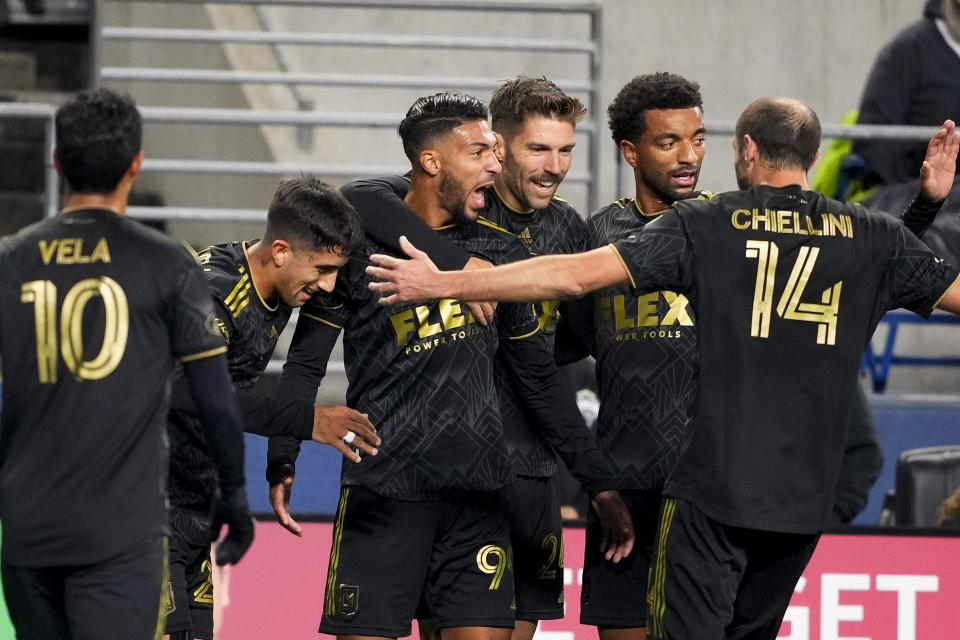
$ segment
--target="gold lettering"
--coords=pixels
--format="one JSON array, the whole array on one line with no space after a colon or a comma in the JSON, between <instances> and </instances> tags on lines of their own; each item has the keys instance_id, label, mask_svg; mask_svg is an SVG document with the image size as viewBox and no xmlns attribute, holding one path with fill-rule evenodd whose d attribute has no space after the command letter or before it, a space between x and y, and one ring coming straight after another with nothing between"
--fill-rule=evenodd
<instances>
[{"instance_id":1,"label":"gold lettering","mask_svg":"<svg viewBox=\"0 0 960 640\"><path fill-rule=\"evenodd\" d=\"M107 263L111 262L111 259L108 245L105 238L100 238L90 257L90 262L102 262Z\"/></svg>"},{"instance_id":2,"label":"gold lettering","mask_svg":"<svg viewBox=\"0 0 960 640\"><path fill-rule=\"evenodd\" d=\"M754 208L753 213L753 229L757 230L761 221L764 225L764 231L772 231L771 226L772 219L774 215L774 212L765 208L763 214L760 214L758 210Z\"/></svg>"},{"instance_id":3,"label":"gold lettering","mask_svg":"<svg viewBox=\"0 0 960 640\"><path fill-rule=\"evenodd\" d=\"M56 262L59 264L71 263L75 262L76 239L70 238L65 238L60 240L56 255Z\"/></svg>"},{"instance_id":4,"label":"gold lettering","mask_svg":"<svg viewBox=\"0 0 960 640\"><path fill-rule=\"evenodd\" d=\"M660 324L665 325L669 325L678 323L685 326L692 326L693 322L686 310L688 300L683 296L670 291L662 291L663 295L670 308Z\"/></svg>"},{"instance_id":5,"label":"gold lettering","mask_svg":"<svg viewBox=\"0 0 960 640\"><path fill-rule=\"evenodd\" d=\"M793 229L791 226L792 211L781 210L777 212L777 223L778 227L777 231L780 233L793 233Z\"/></svg>"},{"instance_id":6,"label":"gold lettering","mask_svg":"<svg viewBox=\"0 0 960 640\"><path fill-rule=\"evenodd\" d=\"M56 249L59 242L58 239L52 239L48 245L47 240L39 240L39 248L42 260L45 265L48 265Z\"/></svg>"},{"instance_id":7,"label":"gold lettering","mask_svg":"<svg viewBox=\"0 0 960 640\"><path fill-rule=\"evenodd\" d=\"M741 230L747 230L750 226L750 221L744 222L739 219L742 215L750 216L750 211L743 209L736 209L731 216L731 223L734 228Z\"/></svg>"},{"instance_id":8,"label":"gold lettering","mask_svg":"<svg viewBox=\"0 0 960 640\"><path fill-rule=\"evenodd\" d=\"M594 311L595 317L595 321L598 326L605 324L611 319L611 297L606 296L596 298Z\"/></svg>"},{"instance_id":9,"label":"gold lettering","mask_svg":"<svg viewBox=\"0 0 960 640\"><path fill-rule=\"evenodd\" d=\"M389 317L394 328L397 340L400 346L406 346L409 341L410 334L415 328L413 311L408 309L397 313Z\"/></svg>"},{"instance_id":10,"label":"gold lettering","mask_svg":"<svg viewBox=\"0 0 960 640\"><path fill-rule=\"evenodd\" d=\"M438 305L443 326L448 329L464 326L466 322L461 306L457 301L450 299L439 299Z\"/></svg>"},{"instance_id":11,"label":"gold lettering","mask_svg":"<svg viewBox=\"0 0 960 640\"><path fill-rule=\"evenodd\" d=\"M439 323L429 323L428 320L430 312L429 307L421 305L416 307L415 310L419 324L419 328L418 333L421 338L425 338L442 332L443 328Z\"/></svg>"},{"instance_id":12,"label":"gold lettering","mask_svg":"<svg viewBox=\"0 0 960 640\"><path fill-rule=\"evenodd\" d=\"M659 299L659 292L652 292L638 297L638 306L636 326L640 327L649 326L656 326L660 323L657 315L656 306Z\"/></svg>"},{"instance_id":13,"label":"gold lettering","mask_svg":"<svg viewBox=\"0 0 960 640\"><path fill-rule=\"evenodd\" d=\"M625 299L623 295L618 295L613 297L613 301L615 324L616 330L620 330L635 327L635 322L633 319L626 316L625 303Z\"/></svg>"}]
</instances>

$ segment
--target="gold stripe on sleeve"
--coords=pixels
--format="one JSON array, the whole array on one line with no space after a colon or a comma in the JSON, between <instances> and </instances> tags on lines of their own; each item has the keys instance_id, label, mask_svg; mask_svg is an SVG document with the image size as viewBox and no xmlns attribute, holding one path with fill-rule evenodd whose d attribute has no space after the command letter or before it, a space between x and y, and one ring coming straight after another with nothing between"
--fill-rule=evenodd
<instances>
[{"instance_id":1,"label":"gold stripe on sleeve","mask_svg":"<svg viewBox=\"0 0 960 640\"><path fill-rule=\"evenodd\" d=\"M951 285L947 287L944 291L934 303L932 308L937 308L947 293L953 286L957 285L960 280L960 275L958 275L951 284Z\"/></svg>"},{"instance_id":2,"label":"gold stripe on sleeve","mask_svg":"<svg viewBox=\"0 0 960 640\"><path fill-rule=\"evenodd\" d=\"M624 269L628 276L630 283L631 287L636 288L636 283L633 277L633 275L619 251L612 242L608 246L613 250L616 256L621 263Z\"/></svg>"},{"instance_id":3,"label":"gold stripe on sleeve","mask_svg":"<svg viewBox=\"0 0 960 640\"><path fill-rule=\"evenodd\" d=\"M227 352L227 346L222 346L217 348L198 353L180 357L181 362L189 362L215 356Z\"/></svg>"},{"instance_id":4,"label":"gold stripe on sleeve","mask_svg":"<svg viewBox=\"0 0 960 640\"><path fill-rule=\"evenodd\" d=\"M314 315L308 314L301 311L300 316L309 318L312 320L322 323L338 330L342 330L342 326L336 324Z\"/></svg>"}]
</instances>

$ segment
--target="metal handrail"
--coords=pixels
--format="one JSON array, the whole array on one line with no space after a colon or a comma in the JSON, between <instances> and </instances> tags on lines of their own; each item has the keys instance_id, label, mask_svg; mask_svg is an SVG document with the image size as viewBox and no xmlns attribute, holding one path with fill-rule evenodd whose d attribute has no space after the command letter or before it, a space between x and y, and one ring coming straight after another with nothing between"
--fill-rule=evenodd
<instances>
[{"instance_id":1,"label":"metal handrail","mask_svg":"<svg viewBox=\"0 0 960 640\"><path fill-rule=\"evenodd\" d=\"M308 163L289 163L172 159L154 159L146 158L141 165L142 171L201 174L210 174L225 173L241 175L292 175L307 174L337 177L361 177L381 175L399 175L409 171L409 166L395 165L343 165ZM589 174L582 172L572 172L567 174L564 182L585 183L590 180Z\"/></svg>"},{"instance_id":2,"label":"metal handrail","mask_svg":"<svg viewBox=\"0 0 960 640\"><path fill-rule=\"evenodd\" d=\"M260 0L214 0L210 2L187 0L162 0L169 4L225 4L254 6L260 13L263 25L263 7L291 6L321 8L404 10L429 10L567 14L582 14L589 22L589 35L582 38L468 37L440 34L352 33L316 33L292 31L226 30L109 26L102 25L99 11L95 12L95 34L102 41L157 41L203 43L252 43L272 45L278 52L281 45L338 46L356 47L558 52L585 55L589 58L589 80L557 82L569 92L587 94L592 119L578 125L578 132L587 138L588 167L598 167L600 155L597 133L603 120L599 96L601 25L602 8L599 1L560 0L556 2L501 0L424 0L278 0L267 3ZM396 76L387 74L299 73L197 69L188 70L106 67L100 71L99 80L166 82L281 84L296 92L303 85L358 87L459 89L468 90L496 88L500 79ZM287 111L251 111L223 109L192 109L166 110L146 106L142 111L146 120L201 124L240 124L347 127L392 128L401 120L400 115L341 113L310 113ZM598 186L595 176L585 179L588 204L597 204ZM578 176L572 176L570 181L580 181Z\"/></svg>"},{"instance_id":3,"label":"metal handrail","mask_svg":"<svg viewBox=\"0 0 960 640\"><path fill-rule=\"evenodd\" d=\"M468 50L491 49L517 51L541 51L597 54L594 44L575 40L541 40L525 38L475 38L455 36L416 36L389 34L348 34L246 31L217 31L197 29L181 29L122 27L104 27L101 31L101 37L110 40L139 41L171 41L199 43L239 43L307 45L363 46L393 48L428 48Z\"/></svg>"},{"instance_id":4,"label":"metal handrail","mask_svg":"<svg viewBox=\"0 0 960 640\"><path fill-rule=\"evenodd\" d=\"M322 0L268 0L271 5L337 8L370 8L412 10L448 10L452 9L495 12L518 12L547 11L557 13L592 13L601 11L598 2L554 0L547 5L540 0L522 2L510 0L484 0L481 5L473 1L456 0ZM164 0L170 4L216 4L261 5L266 0ZM151 3L156 0L123 0L127 2Z\"/></svg>"},{"instance_id":5,"label":"metal handrail","mask_svg":"<svg viewBox=\"0 0 960 640\"><path fill-rule=\"evenodd\" d=\"M224 108L172 107L159 107L145 106L139 108L144 121L175 122L189 124L239 124L262 125L303 125L349 127L396 128L403 118L403 114L338 112L305 112L290 110L259 110ZM592 133L594 129L593 122L585 121L577 125L577 133Z\"/></svg>"},{"instance_id":6,"label":"metal handrail","mask_svg":"<svg viewBox=\"0 0 960 640\"><path fill-rule=\"evenodd\" d=\"M503 80L499 78L444 76L380 75L371 74L367 75L332 73L221 70L201 69L130 67L104 67L101 71L101 78L107 80L128 81L181 82L198 82L224 84L237 83L262 84L349 86L353 87L373 85L392 88L489 90L496 88ZM577 80L553 80L556 84L568 92L589 92L593 86L588 82Z\"/></svg>"}]
</instances>

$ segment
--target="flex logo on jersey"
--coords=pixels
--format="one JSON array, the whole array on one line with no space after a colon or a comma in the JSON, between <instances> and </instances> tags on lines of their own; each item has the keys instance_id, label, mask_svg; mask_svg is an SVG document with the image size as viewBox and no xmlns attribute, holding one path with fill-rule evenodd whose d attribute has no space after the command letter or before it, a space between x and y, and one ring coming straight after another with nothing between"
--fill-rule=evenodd
<instances>
[{"instance_id":1,"label":"flex logo on jersey","mask_svg":"<svg viewBox=\"0 0 960 640\"><path fill-rule=\"evenodd\" d=\"M97 262L109 263L111 261L109 248L105 238L100 238L90 253L84 254L83 238L56 238L51 240L39 240L39 249L43 263L48 266L53 259L56 264L85 264Z\"/></svg>"},{"instance_id":2,"label":"flex logo on jersey","mask_svg":"<svg viewBox=\"0 0 960 640\"><path fill-rule=\"evenodd\" d=\"M458 301L450 299L439 299L435 305L421 305L398 312L389 317L395 332L398 345L406 348L407 353L418 352L423 348L440 345L442 333L458 329L449 335L453 339L466 338L476 321L472 313ZM411 345L411 340L420 340L434 338L434 340L421 344Z\"/></svg>"},{"instance_id":3,"label":"flex logo on jersey","mask_svg":"<svg viewBox=\"0 0 960 640\"><path fill-rule=\"evenodd\" d=\"M638 296L634 304L632 297L622 294L601 297L597 297L595 303L595 316L598 327L609 326L616 332L643 327L674 326L693 326L693 321L687 310L689 302L685 296L669 291L659 291ZM667 304L666 312L661 315L658 310L661 299Z\"/></svg>"}]
</instances>

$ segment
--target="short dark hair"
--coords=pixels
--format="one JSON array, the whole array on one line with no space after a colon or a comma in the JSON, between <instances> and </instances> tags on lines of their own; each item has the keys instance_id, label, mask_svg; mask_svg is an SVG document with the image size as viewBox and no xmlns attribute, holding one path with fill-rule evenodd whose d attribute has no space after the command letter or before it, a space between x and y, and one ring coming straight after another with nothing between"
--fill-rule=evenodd
<instances>
[{"instance_id":1,"label":"short dark hair","mask_svg":"<svg viewBox=\"0 0 960 640\"><path fill-rule=\"evenodd\" d=\"M699 84L678 75L665 72L658 72L652 74L638 75L626 84L618 93L607 109L609 126L614 142L618 144L625 139L636 143L647 129L646 112L650 110L682 109L698 107L702 109L702 100Z\"/></svg>"},{"instance_id":2,"label":"short dark hair","mask_svg":"<svg viewBox=\"0 0 960 640\"><path fill-rule=\"evenodd\" d=\"M735 138L739 147L744 135L750 135L757 145L759 154L766 164L777 169L799 169L807 171L815 159L821 140L821 126L817 115L808 105L791 98L764 98L751 102L739 117L735 129Z\"/></svg>"},{"instance_id":3,"label":"short dark hair","mask_svg":"<svg viewBox=\"0 0 960 640\"><path fill-rule=\"evenodd\" d=\"M554 83L543 77L535 78L522 75L503 83L494 93L490 102L490 111L493 130L507 135L520 127L528 117L536 115L559 120L574 125L586 116L587 108L576 98L567 95Z\"/></svg>"},{"instance_id":4,"label":"short dark hair","mask_svg":"<svg viewBox=\"0 0 960 640\"><path fill-rule=\"evenodd\" d=\"M404 151L410 161L416 166L421 151L435 138L445 135L464 122L487 119L488 111L483 102L476 98L459 92L442 92L429 96L421 97L415 101L398 127L398 132L402 140Z\"/></svg>"},{"instance_id":5,"label":"short dark hair","mask_svg":"<svg viewBox=\"0 0 960 640\"><path fill-rule=\"evenodd\" d=\"M285 239L296 250L304 247L317 251L331 251L348 256L358 253L364 242L364 234L361 221L355 209L337 189L314 177L300 177L286 180L280 183L269 206L264 241L269 242L278 239Z\"/></svg>"},{"instance_id":6,"label":"short dark hair","mask_svg":"<svg viewBox=\"0 0 960 640\"><path fill-rule=\"evenodd\" d=\"M77 95L58 109L55 116L56 152L61 173L73 192L106 194L115 190L141 148L142 138L142 120L134 102L129 96L117 94L107 89L98 89Z\"/></svg>"}]
</instances>

